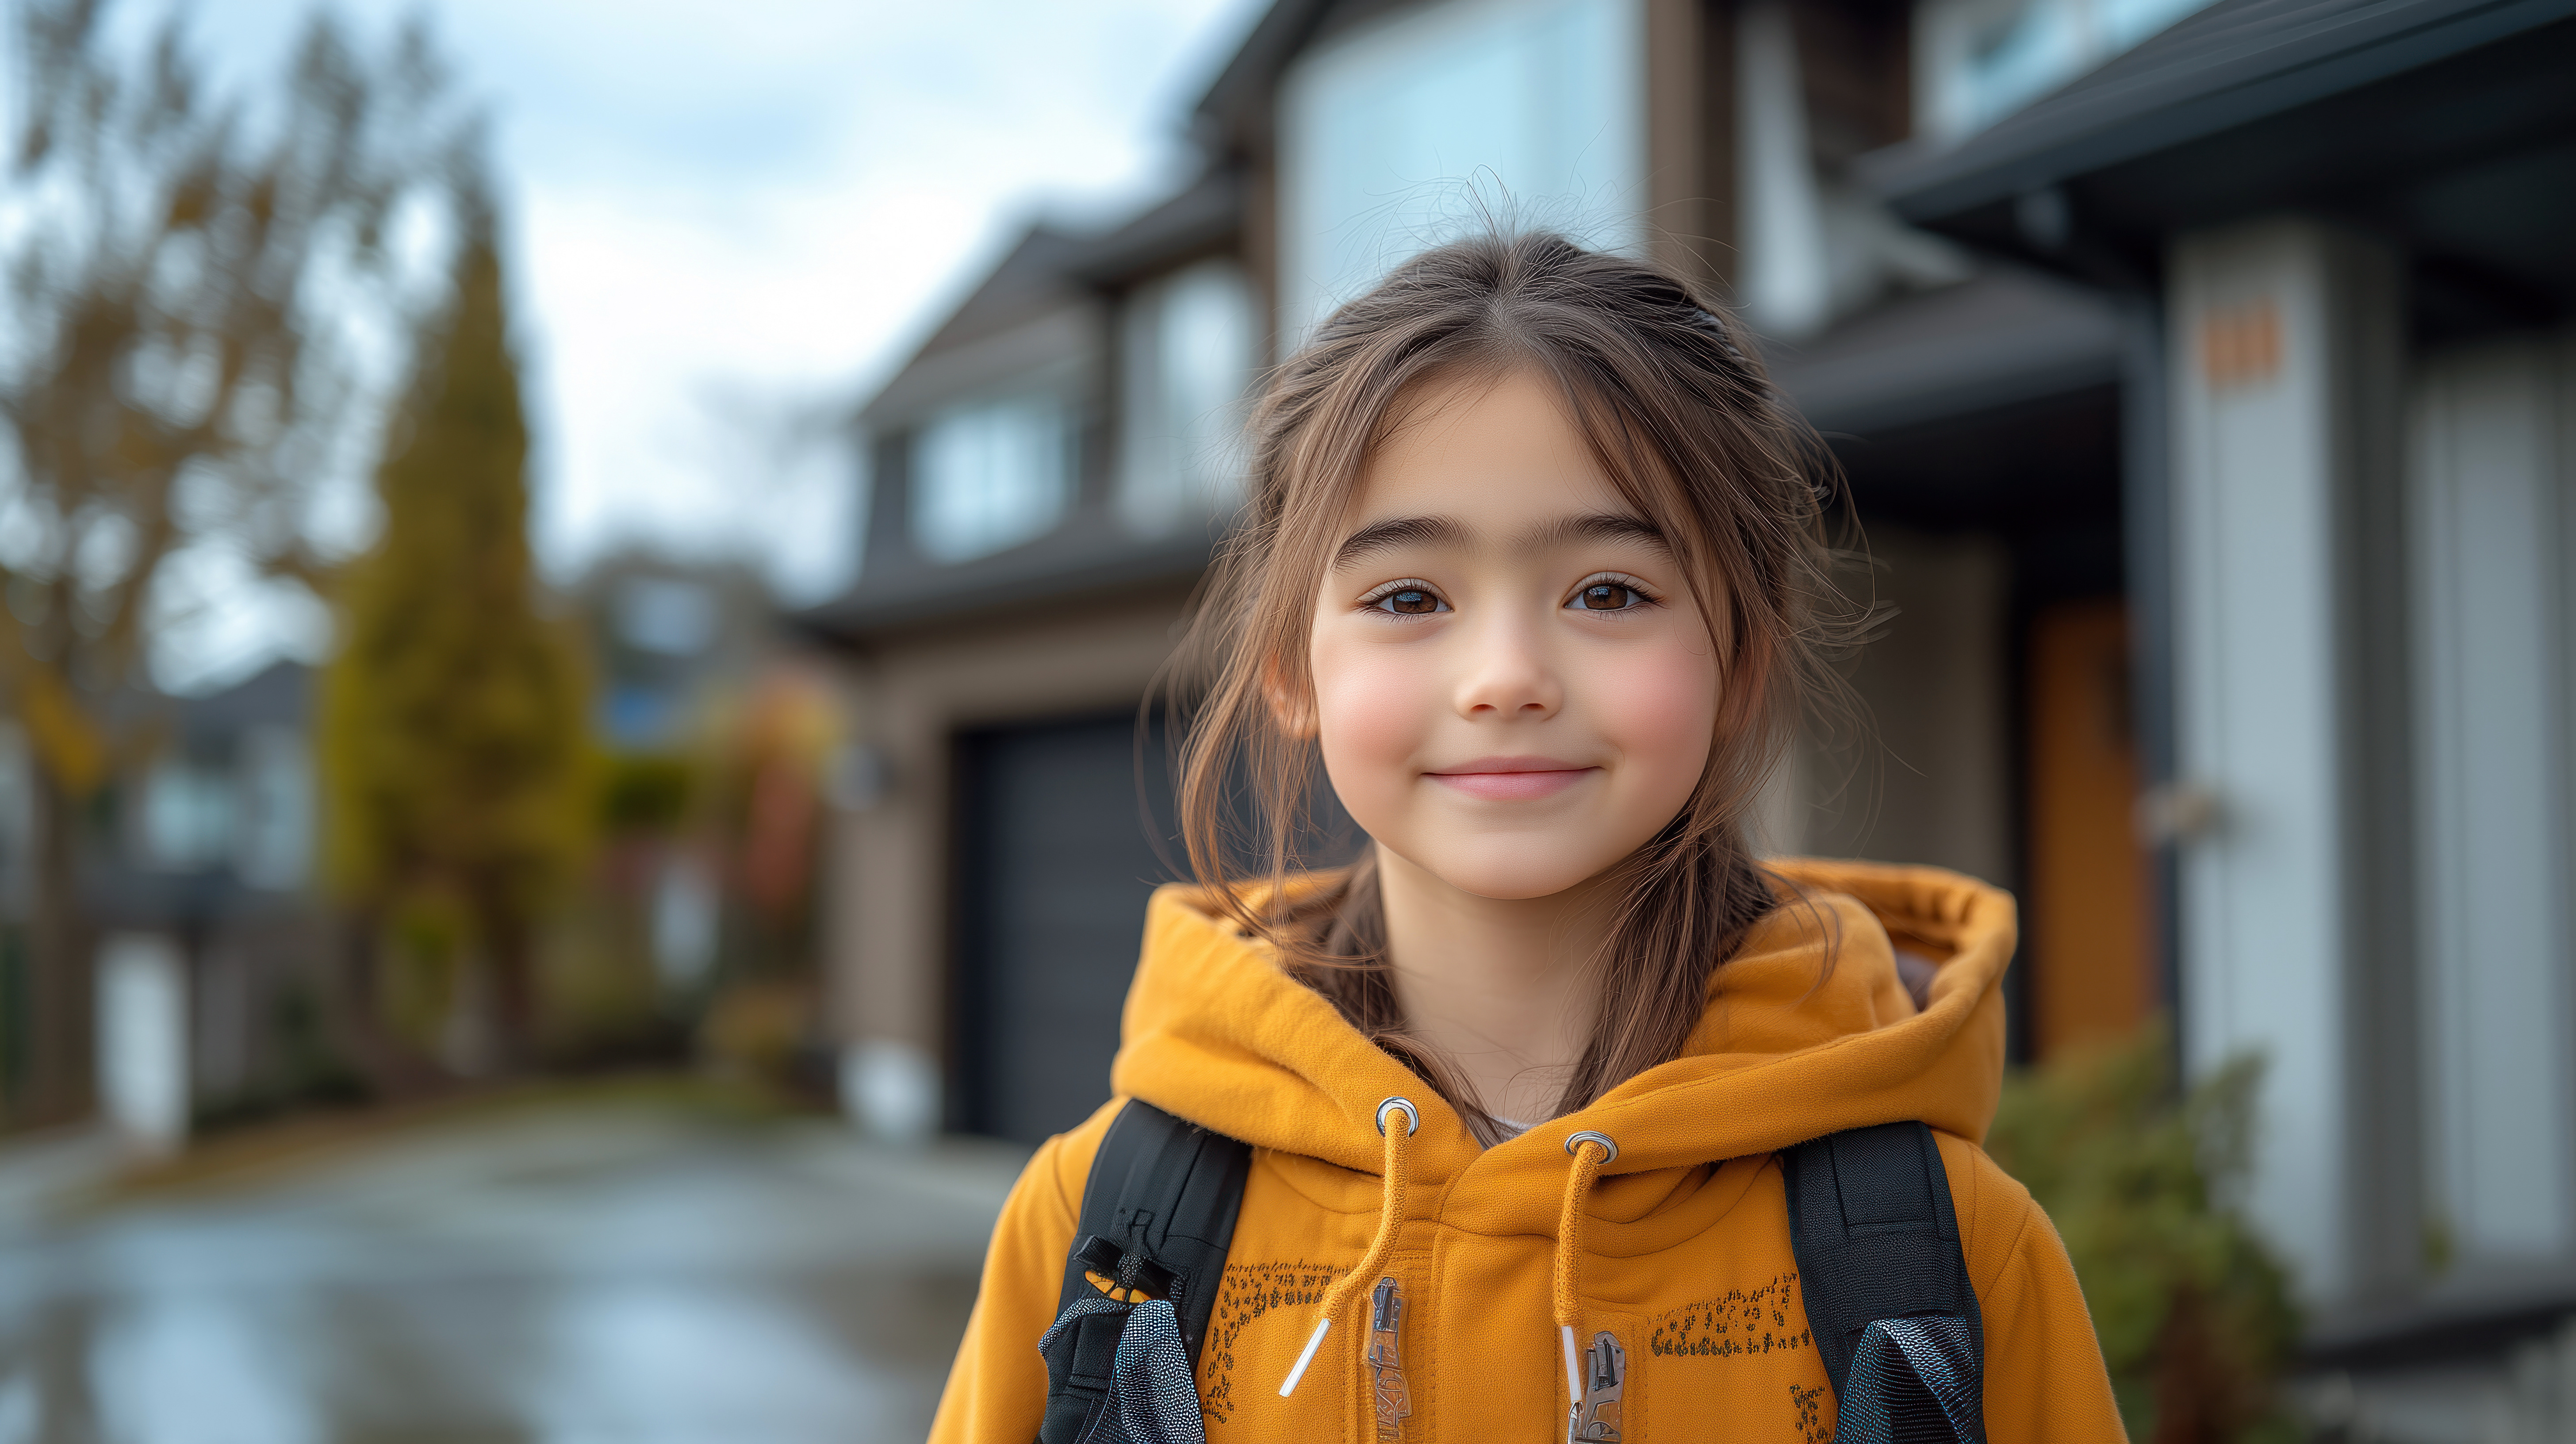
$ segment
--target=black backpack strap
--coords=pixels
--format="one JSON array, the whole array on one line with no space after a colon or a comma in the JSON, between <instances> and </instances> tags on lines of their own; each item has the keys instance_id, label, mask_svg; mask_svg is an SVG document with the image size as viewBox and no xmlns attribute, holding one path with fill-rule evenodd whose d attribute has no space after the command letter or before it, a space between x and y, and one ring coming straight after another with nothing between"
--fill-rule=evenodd
<instances>
[{"instance_id":1,"label":"black backpack strap","mask_svg":"<svg viewBox=\"0 0 2576 1444\"><path fill-rule=\"evenodd\" d=\"M1190 1368L1194 1371L1214 1305L1248 1173L1250 1146L1199 1127L1140 1100L1130 1100L1113 1121L1095 1156L1065 1267L1058 1322L1043 1344L1050 1384L1040 1444L1071 1444L1120 1436L1110 1402L1114 1361L1128 1316L1125 1306L1112 1306L1085 1275L1094 1273L1173 1304Z\"/></svg>"},{"instance_id":2,"label":"black backpack strap","mask_svg":"<svg viewBox=\"0 0 2576 1444\"><path fill-rule=\"evenodd\" d=\"M1931 1129L1910 1121L1849 1130L1798 1144L1781 1154L1794 1253L1810 1329L1846 1422L1841 1437L1983 1442L1981 1311L1969 1279L1948 1180ZM1854 1396L1855 1355L1874 1323L1882 1325L1873 1353L1858 1362L1869 1400Z\"/></svg>"}]
</instances>

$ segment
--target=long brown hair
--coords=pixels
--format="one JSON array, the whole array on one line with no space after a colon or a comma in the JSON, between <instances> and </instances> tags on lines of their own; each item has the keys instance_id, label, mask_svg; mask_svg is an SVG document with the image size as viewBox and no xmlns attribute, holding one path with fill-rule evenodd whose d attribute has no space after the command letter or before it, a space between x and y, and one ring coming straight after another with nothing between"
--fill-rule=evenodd
<instances>
[{"instance_id":1,"label":"long brown hair","mask_svg":"<svg viewBox=\"0 0 2576 1444\"><path fill-rule=\"evenodd\" d=\"M1332 1001L1351 1023L1422 1073L1490 1141L1498 1130L1437 1057L1410 1039L1386 967L1374 851L1312 875L1318 750L1312 737L1286 723L1312 695L1307 663L1314 600L1373 451L1436 384L1526 368L1552 381L1612 484L1672 544L1720 650L1722 693L1711 760L1690 799L1657 835L1613 869L1614 914L1594 966L1600 1003L1588 1045L1565 1083L1556 1111L1571 1111L1678 1053L1706 1005L1710 976L1781 896L1747 841L1745 822L1800 716L1843 686L1825 661L1855 620L1832 584L1825 530L1839 478L1819 440L1770 385L1747 335L1722 307L1670 271L1543 234L1477 236L1428 250L1334 313L1269 379L1252 424L1249 509L1219 554L1172 672L1170 695L1189 723L1180 746L1179 821L1193 874L1239 927L1274 944L1290 973Z\"/></svg>"}]
</instances>

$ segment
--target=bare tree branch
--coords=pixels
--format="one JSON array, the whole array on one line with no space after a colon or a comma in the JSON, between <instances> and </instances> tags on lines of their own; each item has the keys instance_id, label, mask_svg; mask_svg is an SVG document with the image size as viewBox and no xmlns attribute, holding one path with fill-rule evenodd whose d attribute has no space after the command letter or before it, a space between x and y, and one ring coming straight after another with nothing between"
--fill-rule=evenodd
<instances>
[{"instance_id":1,"label":"bare tree branch","mask_svg":"<svg viewBox=\"0 0 2576 1444\"><path fill-rule=\"evenodd\" d=\"M10 325L0 335L0 553L8 605L0 610L0 704L27 729L40 778L37 960L41 1113L80 1088L86 981L69 834L84 796L152 744L151 710L133 705L157 631L176 611L162 597L172 558L213 547L238 553L252 575L326 587L334 563L311 527L315 495L374 433L389 397L364 380L399 376L406 359L369 355L350 312L375 307L374 336L410 335L415 311L386 238L403 207L453 208L455 163L470 134L423 26L411 24L378 56L365 55L326 14L310 21L278 87L250 98L217 95L175 11L137 49L114 41L110 0L23 0L7 11L18 72L0 174L0 271Z\"/></svg>"}]
</instances>

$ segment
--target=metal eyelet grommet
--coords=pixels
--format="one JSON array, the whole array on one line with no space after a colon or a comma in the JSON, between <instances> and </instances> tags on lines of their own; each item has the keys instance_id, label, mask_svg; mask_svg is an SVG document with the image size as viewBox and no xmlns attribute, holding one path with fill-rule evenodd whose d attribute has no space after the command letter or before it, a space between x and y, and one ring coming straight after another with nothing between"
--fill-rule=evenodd
<instances>
[{"instance_id":1,"label":"metal eyelet grommet","mask_svg":"<svg viewBox=\"0 0 2576 1444\"><path fill-rule=\"evenodd\" d=\"M1587 1141L1597 1142L1603 1146L1607 1155L1603 1161L1604 1166L1617 1160L1620 1151L1616 1142L1604 1133L1587 1130L1574 1133L1565 1140L1565 1150L1570 1155L1575 1155L1580 1145Z\"/></svg>"},{"instance_id":2,"label":"metal eyelet grommet","mask_svg":"<svg viewBox=\"0 0 2576 1444\"><path fill-rule=\"evenodd\" d=\"M1376 1114L1377 1127L1382 1136L1386 1133L1386 1117L1391 1110L1401 1110L1408 1119L1407 1136L1411 1136L1418 1131L1419 1117L1417 1109L1411 1101L1400 1096L1392 1096L1380 1102Z\"/></svg>"}]
</instances>

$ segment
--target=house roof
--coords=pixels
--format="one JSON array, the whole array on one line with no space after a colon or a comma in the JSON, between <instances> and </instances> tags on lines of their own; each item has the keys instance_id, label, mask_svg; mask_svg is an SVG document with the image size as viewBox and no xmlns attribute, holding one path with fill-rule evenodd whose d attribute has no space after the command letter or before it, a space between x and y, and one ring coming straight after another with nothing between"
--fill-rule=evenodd
<instances>
[{"instance_id":1,"label":"house roof","mask_svg":"<svg viewBox=\"0 0 2576 1444\"><path fill-rule=\"evenodd\" d=\"M1952 149L1925 157L1902 174L1890 197L1908 220L1932 221L2235 128L2576 15L2576 0L2230 0L2203 10Z\"/></svg>"},{"instance_id":2,"label":"house roof","mask_svg":"<svg viewBox=\"0 0 2576 1444\"><path fill-rule=\"evenodd\" d=\"M1195 117L1202 142L1215 154L1241 150L1267 135L1271 120L1271 99L1279 78L1342 0L1273 0L1195 106Z\"/></svg>"},{"instance_id":3,"label":"house roof","mask_svg":"<svg viewBox=\"0 0 2576 1444\"><path fill-rule=\"evenodd\" d=\"M1244 187L1240 172L1230 165L1211 164L1192 183L1109 231L1089 238L1065 262L1067 273L1094 286L1116 288L1199 255L1229 247L1239 240L1244 214Z\"/></svg>"},{"instance_id":4,"label":"house roof","mask_svg":"<svg viewBox=\"0 0 2576 1444\"><path fill-rule=\"evenodd\" d=\"M219 692L176 702L182 733L192 742L226 741L248 729L261 726L306 727L309 718L315 671L300 662L281 660Z\"/></svg>"},{"instance_id":5,"label":"house roof","mask_svg":"<svg viewBox=\"0 0 2576 1444\"><path fill-rule=\"evenodd\" d=\"M1988 411L2108 383L2120 373L2122 336L2115 304L2099 291L2021 268L1998 264L1956 285L1896 297L1847 318L1807 343L1763 342L1769 375L1814 426L1827 433L1871 435L1935 420Z\"/></svg>"},{"instance_id":6,"label":"house roof","mask_svg":"<svg viewBox=\"0 0 2576 1444\"><path fill-rule=\"evenodd\" d=\"M1007 252L918 349L908 365L940 352L959 348L1019 326L1033 314L1078 299L1080 290L1067 275L1067 263L1084 248L1084 238L1042 221L1030 224Z\"/></svg>"},{"instance_id":7,"label":"house roof","mask_svg":"<svg viewBox=\"0 0 2576 1444\"><path fill-rule=\"evenodd\" d=\"M1079 511L1053 532L1011 550L957 564L915 566L862 576L848 592L790 616L790 623L811 635L859 647L927 626L969 623L1042 604L1057 607L1145 590L1184 585L1207 568L1223 523L1214 522L1160 538L1139 538L1125 532L1103 511Z\"/></svg>"},{"instance_id":8,"label":"house roof","mask_svg":"<svg viewBox=\"0 0 2576 1444\"><path fill-rule=\"evenodd\" d=\"M857 414L861 424L902 420L1004 376L1079 358L1098 348L1091 313L1102 293L1236 241L1243 219L1243 189L1239 175L1230 167L1212 165L1187 186L1112 229L1084 235L1042 221L1032 223L990 271Z\"/></svg>"},{"instance_id":9,"label":"house roof","mask_svg":"<svg viewBox=\"0 0 2576 1444\"><path fill-rule=\"evenodd\" d=\"M2576 203L2564 182L2576 150L2576 0L2222 0L1977 135L1944 149L1911 142L1864 159L1862 174L1906 221L2071 270L2153 275L2164 235L2269 210L2307 209L2381 231L2502 281L2576 297L2567 239L2576 233Z\"/></svg>"},{"instance_id":10,"label":"house roof","mask_svg":"<svg viewBox=\"0 0 2576 1444\"><path fill-rule=\"evenodd\" d=\"M900 428L968 395L1036 375L1080 375L1107 359L1106 296L1199 257L1233 248L1239 242L1244 210L1243 182L1236 168L1216 163L1180 190L1110 230L1083 236L1043 225L1032 226L940 328L857 414L861 426ZM1069 515L1054 529L1006 552L957 564L939 564L913 554L907 542L872 542L864 572L849 592L794 616L807 630L853 642L918 625L1049 601L1171 583L1203 570L1213 545L1214 532L1140 538L1109 515L1101 488L1086 480ZM880 499L870 527L902 527L900 495Z\"/></svg>"}]
</instances>

